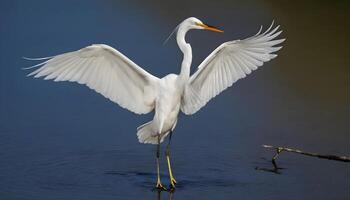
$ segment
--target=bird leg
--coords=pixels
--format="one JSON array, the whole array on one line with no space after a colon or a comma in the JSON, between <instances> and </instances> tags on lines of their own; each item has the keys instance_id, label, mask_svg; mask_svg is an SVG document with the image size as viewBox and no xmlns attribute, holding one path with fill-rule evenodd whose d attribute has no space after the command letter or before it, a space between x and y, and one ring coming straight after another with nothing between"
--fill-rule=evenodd
<instances>
[{"instance_id":1,"label":"bird leg","mask_svg":"<svg viewBox=\"0 0 350 200\"><path fill-rule=\"evenodd\" d=\"M161 190L166 190L166 188L162 185L160 177L160 164L159 160L160 154L160 134L158 134L158 138L157 149L156 154L157 170L157 178L156 189Z\"/></svg>"},{"instance_id":2,"label":"bird leg","mask_svg":"<svg viewBox=\"0 0 350 200\"><path fill-rule=\"evenodd\" d=\"M170 158L170 144L172 135L172 131L170 131L169 135L169 139L166 149L166 155L168 167L169 173L170 182L171 186L171 189L175 189L175 186L177 183L174 177L173 176L171 167Z\"/></svg>"}]
</instances>

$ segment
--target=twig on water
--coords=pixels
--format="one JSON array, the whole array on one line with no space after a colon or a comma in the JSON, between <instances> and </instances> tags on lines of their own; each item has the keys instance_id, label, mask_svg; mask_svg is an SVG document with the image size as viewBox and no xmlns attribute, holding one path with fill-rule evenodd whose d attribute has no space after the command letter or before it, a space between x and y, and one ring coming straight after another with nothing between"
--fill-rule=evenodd
<instances>
[{"instance_id":1,"label":"twig on water","mask_svg":"<svg viewBox=\"0 0 350 200\"><path fill-rule=\"evenodd\" d=\"M257 170L270 171L270 172L279 173L279 169L276 163L276 160L277 158L283 151L288 152L300 154L308 156L315 157L322 159L326 159L331 160L343 162L350 162L350 157L333 155L326 155L314 153L306 152L296 149L289 148L285 147L277 147L270 145L263 145L264 148L272 149L276 151L276 154L272 157L271 161L274 167L274 169L272 169L260 168L256 167Z\"/></svg>"}]
</instances>

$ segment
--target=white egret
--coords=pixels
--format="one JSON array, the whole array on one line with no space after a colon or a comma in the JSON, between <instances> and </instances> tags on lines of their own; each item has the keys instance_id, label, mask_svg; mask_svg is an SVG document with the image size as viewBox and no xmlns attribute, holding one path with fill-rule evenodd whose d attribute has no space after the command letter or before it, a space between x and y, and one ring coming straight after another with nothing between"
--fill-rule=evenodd
<instances>
[{"instance_id":1,"label":"white egret","mask_svg":"<svg viewBox=\"0 0 350 200\"><path fill-rule=\"evenodd\" d=\"M139 142L157 145L156 161L157 165L157 179L156 188L165 189L161 182L159 171L159 158L160 144L169 134L169 142L166 148L166 153L171 187L175 188L176 181L173 176L170 163L169 148L172 132L176 126L179 110L188 115L194 114L211 99L240 79L245 77L264 63L276 57L274 53L282 47L274 47L284 41L284 39L275 39L281 32L278 26L272 29L273 23L265 32L261 33L262 28L253 36L246 39L226 42L217 47L198 67L195 73L190 77L190 68L192 60L192 52L190 44L185 41L185 34L192 29L208 30L218 32L224 32L217 28L205 24L196 18L191 17L178 24L176 37L177 43L183 54L183 59L180 74L170 74L162 78L157 78L144 70L117 50L105 44L95 44L76 51L65 53L52 57L33 59L45 61L27 69L39 67L27 76L42 77L46 80L51 79L55 81L69 81L84 84L124 108L138 114L144 114L155 111L153 120L144 124L137 128L137 135Z\"/></svg>"}]
</instances>

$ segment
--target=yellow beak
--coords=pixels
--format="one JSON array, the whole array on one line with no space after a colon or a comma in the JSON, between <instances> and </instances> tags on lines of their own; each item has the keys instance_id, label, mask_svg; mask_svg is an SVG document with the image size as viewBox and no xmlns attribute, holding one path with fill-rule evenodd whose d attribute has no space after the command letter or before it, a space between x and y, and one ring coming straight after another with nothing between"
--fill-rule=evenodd
<instances>
[{"instance_id":1,"label":"yellow beak","mask_svg":"<svg viewBox=\"0 0 350 200\"><path fill-rule=\"evenodd\" d=\"M213 26L208 25L201 23L196 23L197 25L202 27L206 30L209 30L210 31L223 33L224 31L217 28Z\"/></svg>"}]
</instances>

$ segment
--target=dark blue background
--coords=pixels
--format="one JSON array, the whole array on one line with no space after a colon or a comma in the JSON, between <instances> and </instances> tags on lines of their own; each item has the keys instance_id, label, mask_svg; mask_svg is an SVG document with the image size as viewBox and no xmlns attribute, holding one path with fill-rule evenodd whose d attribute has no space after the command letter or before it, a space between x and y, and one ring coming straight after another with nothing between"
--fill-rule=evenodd
<instances>
[{"instance_id":1,"label":"dark blue background","mask_svg":"<svg viewBox=\"0 0 350 200\"><path fill-rule=\"evenodd\" d=\"M185 18L194 16L209 24L215 25L225 30L224 34L192 30L187 37L193 48L193 69L217 46L225 41L244 38L255 34L260 25L268 26L273 19L282 27L286 41L278 57L211 101L204 109L192 116L181 115L173 139L172 149L174 174L179 183L172 199L350 199L350 169L348 164L289 154L282 154L278 161L284 169L281 175L254 170L255 166L270 167L271 152L261 148L262 144L289 146L315 152L344 155L350 155L349 112L350 93L349 44L350 24L349 4L345 1L335 1L331 3L324 1L160 1L47 1L1 0L0 6L0 199L157 199L157 193L152 190L155 180L154 146L139 144L136 137L136 127L152 118L152 114L137 116L121 108L84 86L70 83L56 83L26 77L27 71L20 70L35 63L22 60L21 56L44 57L78 49L93 43L105 43L118 49L148 71L160 77L180 71L182 56L173 38L163 47L163 41L175 26ZM166 165L162 162L163 181L168 184ZM162 192L162 199L169 199L169 193Z\"/></svg>"}]
</instances>

